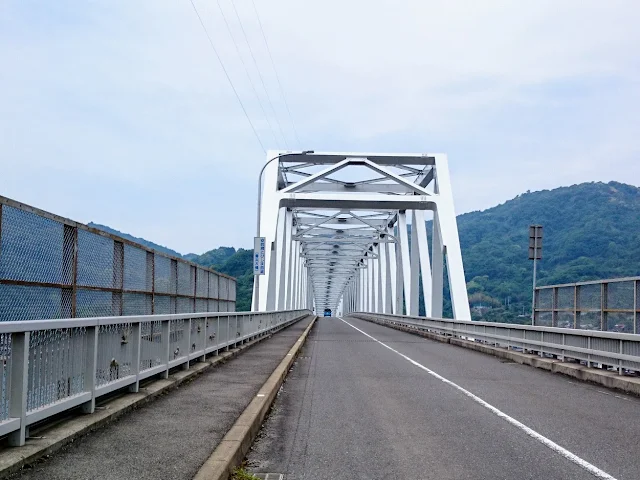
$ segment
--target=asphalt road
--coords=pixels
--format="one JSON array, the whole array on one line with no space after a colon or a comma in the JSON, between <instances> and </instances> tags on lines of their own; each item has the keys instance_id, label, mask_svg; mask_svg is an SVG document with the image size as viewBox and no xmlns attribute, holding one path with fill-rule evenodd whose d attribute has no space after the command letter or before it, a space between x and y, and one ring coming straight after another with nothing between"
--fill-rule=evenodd
<instances>
[{"instance_id":1,"label":"asphalt road","mask_svg":"<svg viewBox=\"0 0 640 480\"><path fill-rule=\"evenodd\" d=\"M512 363L481 353L433 341L357 319L346 320L361 332L337 318L319 318L248 458L249 466L254 473L285 473L285 480L365 479L440 480L556 479L563 480L602 478L625 480L640 480L640 400L533 368Z\"/></svg>"},{"instance_id":2,"label":"asphalt road","mask_svg":"<svg viewBox=\"0 0 640 480\"><path fill-rule=\"evenodd\" d=\"M200 375L196 379L139 409L125 415L113 423L81 438L32 468L23 471L12 478L40 480L191 480L227 432L309 324L312 317L308 317L243 352L237 357Z\"/></svg>"}]
</instances>

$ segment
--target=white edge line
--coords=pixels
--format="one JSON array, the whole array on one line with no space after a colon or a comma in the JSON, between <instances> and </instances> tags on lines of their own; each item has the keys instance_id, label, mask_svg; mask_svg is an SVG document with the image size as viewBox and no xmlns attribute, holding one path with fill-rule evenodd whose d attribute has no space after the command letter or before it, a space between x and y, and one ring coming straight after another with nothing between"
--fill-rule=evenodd
<instances>
[{"instance_id":1,"label":"white edge line","mask_svg":"<svg viewBox=\"0 0 640 480\"><path fill-rule=\"evenodd\" d=\"M598 478L605 480L616 480L616 478L607 473L544 436L498 409L474 394L453 382L445 378L407 356L387 345L369 334L340 318L341 321L408 361L444 383L453 387L462 393L512 425L523 431L529 436L541 443L570 461L586 470Z\"/></svg>"}]
</instances>

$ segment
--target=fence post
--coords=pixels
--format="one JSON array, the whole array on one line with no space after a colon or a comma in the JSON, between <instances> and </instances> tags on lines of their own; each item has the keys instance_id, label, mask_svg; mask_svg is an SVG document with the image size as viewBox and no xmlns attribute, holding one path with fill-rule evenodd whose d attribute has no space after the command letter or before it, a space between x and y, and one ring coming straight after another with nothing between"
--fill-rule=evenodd
<instances>
[{"instance_id":1,"label":"fence post","mask_svg":"<svg viewBox=\"0 0 640 480\"><path fill-rule=\"evenodd\" d=\"M634 282L634 301L633 310L634 308L633 317L633 333L636 334L638 333L638 312L640 309L640 299L638 293L640 287L640 283L637 279Z\"/></svg>"},{"instance_id":2,"label":"fence post","mask_svg":"<svg viewBox=\"0 0 640 480\"><path fill-rule=\"evenodd\" d=\"M558 287L553 287L552 290L552 311L551 326L554 327L558 327Z\"/></svg>"},{"instance_id":3,"label":"fence post","mask_svg":"<svg viewBox=\"0 0 640 480\"><path fill-rule=\"evenodd\" d=\"M151 297L151 315L155 314L155 256L153 252L147 251L146 254L146 289L149 293Z\"/></svg>"},{"instance_id":4,"label":"fence post","mask_svg":"<svg viewBox=\"0 0 640 480\"><path fill-rule=\"evenodd\" d=\"M193 296L192 301L191 299L192 305L191 312L195 313L196 311L197 297L197 268L193 266L192 265L190 271L191 275L190 275L193 285L192 292Z\"/></svg>"},{"instance_id":5,"label":"fence post","mask_svg":"<svg viewBox=\"0 0 640 480\"><path fill-rule=\"evenodd\" d=\"M124 264L124 245L122 242L114 241L113 244L114 249L113 252L113 287L116 291L112 292L112 315L117 316L123 315L123 298Z\"/></svg>"},{"instance_id":6,"label":"fence post","mask_svg":"<svg viewBox=\"0 0 640 480\"><path fill-rule=\"evenodd\" d=\"M10 375L9 379L11 387L7 389L9 393L9 418L20 418L20 426L19 430L13 432L8 435L8 444L11 446L23 446L26 441L27 431L26 420L28 385L28 365L30 332L11 333L11 342Z\"/></svg>"},{"instance_id":7,"label":"fence post","mask_svg":"<svg viewBox=\"0 0 640 480\"><path fill-rule=\"evenodd\" d=\"M129 391L133 393L139 393L139 377L141 357L141 339L142 333L141 326L141 322L137 322L132 325L131 337L132 345L132 360L133 364L131 369L136 378L136 382L128 387Z\"/></svg>"},{"instance_id":8,"label":"fence post","mask_svg":"<svg viewBox=\"0 0 640 480\"><path fill-rule=\"evenodd\" d=\"M608 331L607 316L607 304L608 284L604 282L601 285L601 331Z\"/></svg>"},{"instance_id":9,"label":"fence post","mask_svg":"<svg viewBox=\"0 0 640 480\"><path fill-rule=\"evenodd\" d=\"M209 272L206 272L206 295L205 293L206 301L206 305L205 312L209 312L210 310L210 306L209 308L210 302L210 280L211 276Z\"/></svg>"},{"instance_id":10,"label":"fence post","mask_svg":"<svg viewBox=\"0 0 640 480\"><path fill-rule=\"evenodd\" d=\"M574 329L580 328L580 320L579 316L580 314L580 310L579 306L580 300L579 289L580 289L579 285L575 284L574 285L574 320L573 325Z\"/></svg>"},{"instance_id":11,"label":"fence post","mask_svg":"<svg viewBox=\"0 0 640 480\"><path fill-rule=\"evenodd\" d=\"M203 321L203 326L202 330L203 336L203 354L202 356L198 358L198 361L202 362L206 361L206 351L209 345L208 340L209 342L209 323L210 317L206 317L202 319Z\"/></svg>"},{"instance_id":12,"label":"fence post","mask_svg":"<svg viewBox=\"0 0 640 480\"><path fill-rule=\"evenodd\" d=\"M75 318L77 315L76 311L77 281L78 249L78 228L67 225L63 225L63 253L61 269L61 279L63 284L69 286L61 289L61 318Z\"/></svg>"},{"instance_id":13,"label":"fence post","mask_svg":"<svg viewBox=\"0 0 640 480\"><path fill-rule=\"evenodd\" d=\"M217 355L219 354L220 334L220 318L219 314L216 318L217 322L216 333L216 346L215 355Z\"/></svg>"},{"instance_id":14,"label":"fence post","mask_svg":"<svg viewBox=\"0 0 640 480\"><path fill-rule=\"evenodd\" d=\"M170 289L169 287L170 295L170 313L178 313L177 301L178 285L178 267L177 260L171 259L170 262ZM173 300L173 308L171 308L171 300Z\"/></svg>"},{"instance_id":15,"label":"fence post","mask_svg":"<svg viewBox=\"0 0 640 480\"><path fill-rule=\"evenodd\" d=\"M622 365L623 361L622 359L618 359L618 373L619 375L623 375L623 367ZM623 353L623 341L621 338L619 341L619 352L621 356Z\"/></svg>"},{"instance_id":16,"label":"fence post","mask_svg":"<svg viewBox=\"0 0 640 480\"><path fill-rule=\"evenodd\" d=\"M161 377L167 379L169 376L169 371L170 351L170 320L163 320L161 324L161 334L162 350L164 354L164 360L166 365L166 369L163 373Z\"/></svg>"},{"instance_id":17,"label":"fence post","mask_svg":"<svg viewBox=\"0 0 640 480\"><path fill-rule=\"evenodd\" d=\"M99 326L91 326L87 328L86 340L87 342L87 348L84 369L84 373L85 391L91 392L91 399L83 404L82 403L81 409L83 413L88 414L94 413L95 409L95 397L96 377L99 335Z\"/></svg>"},{"instance_id":18,"label":"fence post","mask_svg":"<svg viewBox=\"0 0 640 480\"><path fill-rule=\"evenodd\" d=\"M186 349L186 362L181 366L182 370L188 370L190 361L189 362L189 358L191 351L191 331L193 318L189 318L184 324L183 328L186 328L186 343L185 341L186 346L185 351ZM195 299L194 304L195 306Z\"/></svg>"}]
</instances>

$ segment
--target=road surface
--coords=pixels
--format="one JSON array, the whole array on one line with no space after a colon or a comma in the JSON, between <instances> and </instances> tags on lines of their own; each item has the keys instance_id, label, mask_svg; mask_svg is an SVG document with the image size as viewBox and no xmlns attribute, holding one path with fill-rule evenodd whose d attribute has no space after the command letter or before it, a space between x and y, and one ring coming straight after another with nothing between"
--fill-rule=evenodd
<instances>
[{"instance_id":1,"label":"road surface","mask_svg":"<svg viewBox=\"0 0 640 480\"><path fill-rule=\"evenodd\" d=\"M496 479L579 480L594 478L626 480L640 480L640 399L571 380L565 377L462 348L429 340L358 319L343 320L333 317L318 320L270 415L248 457L249 469L254 472L284 473L285 480L430 479L437 480Z\"/></svg>"}]
</instances>

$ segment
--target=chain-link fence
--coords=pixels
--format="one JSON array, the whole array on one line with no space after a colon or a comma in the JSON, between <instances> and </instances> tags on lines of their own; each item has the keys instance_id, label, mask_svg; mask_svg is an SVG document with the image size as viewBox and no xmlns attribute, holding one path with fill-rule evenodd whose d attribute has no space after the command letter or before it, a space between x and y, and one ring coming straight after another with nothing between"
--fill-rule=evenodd
<instances>
[{"instance_id":1,"label":"chain-link fence","mask_svg":"<svg viewBox=\"0 0 640 480\"><path fill-rule=\"evenodd\" d=\"M640 333L640 277L631 277L570 284L536 287L535 310L534 325L632 333Z\"/></svg>"},{"instance_id":2,"label":"chain-link fence","mask_svg":"<svg viewBox=\"0 0 640 480\"><path fill-rule=\"evenodd\" d=\"M0 196L0 321L12 321L42 319L205 312L235 312L235 279L176 257L153 250L131 241L25 205Z\"/></svg>"}]
</instances>

